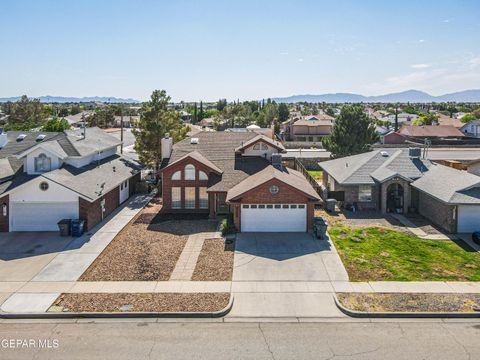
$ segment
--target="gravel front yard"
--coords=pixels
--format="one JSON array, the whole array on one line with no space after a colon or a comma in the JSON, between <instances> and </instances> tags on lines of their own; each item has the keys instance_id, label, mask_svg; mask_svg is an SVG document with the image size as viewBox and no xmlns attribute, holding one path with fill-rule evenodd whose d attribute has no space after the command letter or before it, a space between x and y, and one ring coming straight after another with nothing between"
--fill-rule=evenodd
<instances>
[{"instance_id":1,"label":"gravel front yard","mask_svg":"<svg viewBox=\"0 0 480 360\"><path fill-rule=\"evenodd\" d=\"M157 204L153 204L146 207L137 218L123 229L85 272L81 277L79 281L164 281L169 280L171 274L190 234L209 231L215 231L217 223L206 220L166 220L158 212L161 206Z\"/></svg>"},{"instance_id":2,"label":"gravel front yard","mask_svg":"<svg viewBox=\"0 0 480 360\"><path fill-rule=\"evenodd\" d=\"M473 308L480 306L480 294L436 294L414 293L337 293L337 297L342 305L351 310L366 312L475 312Z\"/></svg>"},{"instance_id":3,"label":"gravel front yard","mask_svg":"<svg viewBox=\"0 0 480 360\"><path fill-rule=\"evenodd\" d=\"M53 305L54 306L63 308L63 311L72 312L208 312L219 311L225 308L228 304L231 295L227 293L65 293L60 295Z\"/></svg>"},{"instance_id":4,"label":"gravel front yard","mask_svg":"<svg viewBox=\"0 0 480 360\"><path fill-rule=\"evenodd\" d=\"M195 268L192 278L195 281L231 281L233 268L234 254L234 244L225 244L223 238L216 238L214 239L207 239L205 240Z\"/></svg>"}]
</instances>

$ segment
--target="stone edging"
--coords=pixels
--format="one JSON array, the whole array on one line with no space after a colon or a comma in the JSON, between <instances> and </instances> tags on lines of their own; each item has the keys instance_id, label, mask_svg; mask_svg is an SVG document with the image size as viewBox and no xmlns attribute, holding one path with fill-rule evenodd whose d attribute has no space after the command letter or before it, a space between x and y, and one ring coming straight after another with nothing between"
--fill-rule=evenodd
<instances>
[{"instance_id":1,"label":"stone edging","mask_svg":"<svg viewBox=\"0 0 480 360\"><path fill-rule=\"evenodd\" d=\"M0 311L0 319L61 319L84 318L218 318L223 317L229 313L233 306L234 298L233 294L230 294L229 302L226 307L218 311L210 312L66 312L24 313L9 313Z\"/></svg>"},{"instance_id":2,"label":"stone edging","mask_svg":"<svg viewBox=\"0 0 480 360\"><path fill-rule=\"evenodd\" d=\"M357 311L349 309L342 305L335 294L333 294L334 300L337 307L345 314L351 317L358 318L480 318L480 312L474 312L470 313L464 312L367 312Z\"/></svg>"}]
</instances>

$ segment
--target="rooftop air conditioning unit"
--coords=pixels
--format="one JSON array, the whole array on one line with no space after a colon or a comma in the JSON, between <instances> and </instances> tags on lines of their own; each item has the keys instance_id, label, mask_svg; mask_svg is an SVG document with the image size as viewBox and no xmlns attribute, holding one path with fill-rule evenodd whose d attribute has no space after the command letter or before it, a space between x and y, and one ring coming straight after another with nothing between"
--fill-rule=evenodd
<instances>
[{"instance_id":1,"label":"rooftop air conditioning unit","mask_svg":"<svg viewBox=\"0 0 480 360\"><path fill-rule=\"evenodd\" d=\"M409 148L409 156L412 158L420 158L421 154L421 149L417 147L413 147L415 148Z\"/></svg>"},{"instance_id":2,"label":"rooftop air conditioning unit","mask_svg":"<svg viewBox=\"0 0 480 360\"><path fill-rule=\"evenodd\" d=\"M193 144L198 144L199 142L199 138L191 138L190 143Z\"/></svg>"},{"instance_id":3,"label":"rooftop air conditioning unit","mask_svg":"<svg viewBox=\"0 0 480 360\"><path fill-rule=\"evenodd\" d=\"M24 140L27 136L26 134L19 134L16 139L18 142L19 140L19 142Z\"/></svg>"}]
</instances>

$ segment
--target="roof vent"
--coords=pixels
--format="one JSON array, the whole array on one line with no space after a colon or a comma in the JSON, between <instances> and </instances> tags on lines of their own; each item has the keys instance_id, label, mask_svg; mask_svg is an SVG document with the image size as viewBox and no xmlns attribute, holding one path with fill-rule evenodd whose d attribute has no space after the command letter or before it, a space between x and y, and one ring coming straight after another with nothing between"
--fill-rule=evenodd
<instances>
[{"instance_id":1,"label":"roof vent","mask_svg":"<svg viewBox=\"0 0 480 360\"><path fill-rule=\"evenodd\" d=\"M42 134L41 134L36 137L36 141L39 142L43 141L45 139L46 135Z\"/></svg>"},{"instance_id":2,"label":"roof vent","mask_svg":"<svg viewBox=\"0 0 480 360\"><path fill-rule=\"evenodd\" d=\"M381 151L380 153L382 157L388 157L389 155L387 151Z\"/></svg>"},{"instance_id":3,"label":"roof vent","mask_svg":"<svg viewBox=\"0 0 480 360\"><path fill-rule=\"evenodd\" d=\"M199 138L191 138L190 143L193 144L198 144L199 142Z\"/></svg>"},{"instance_id":4,"label":"roof vent","mask_svg":"<svg viewBox=\"0 0 480 360\"><path fill-rule=\"evenodd\" d=\"M16 139L18 142L22 141L28 136L25 134L19 134Z\"/></svg>"}]
</instances>

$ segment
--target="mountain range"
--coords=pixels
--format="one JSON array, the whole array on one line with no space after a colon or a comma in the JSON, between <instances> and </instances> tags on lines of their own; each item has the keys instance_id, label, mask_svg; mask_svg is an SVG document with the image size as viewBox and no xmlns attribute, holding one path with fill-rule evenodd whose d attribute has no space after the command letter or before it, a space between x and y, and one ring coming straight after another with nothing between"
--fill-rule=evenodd
<instances>
[{"instance_id":1,"label":"mountain range","mask_svg":"<svg viewBox=\"0 0 480 360\"><path fill-rule=\"evenodd\" d=\"M34 98L38 98L41 102L46 103L69 103L92 102L120 103L140 103L140 101L134 99L128 98L128 99L112 97L101 97L97 96L89 97L70 97L54 96L46 95L48 96L32 97ZM6 102L10 101L14 102L19 100L22 97L18 96L16 97L4 98L0 98L0 102Z\"/></svg>"},{"instance_id":2,"label":"mountain range","mask_svg":"<svg viewBox=\"0 0 480 360\"><path fill-rule=\"evenodd\" d=\"M321 102L332 103L348 103L371 102L388 103L397 102L404 103L408 102L417 103L444 102L480 102L480 89L474 89L470 90L467 90L436 96L431 95L425 92L417 90L408 90L406 91L375 96L367 96L351 93L331 93L315 95L305 94L307 95L295 95L287 97L282 97L271 99L277 102L291 103L300 102L306 102L317 103Z\"/></svg>"}]
</instances>

